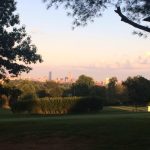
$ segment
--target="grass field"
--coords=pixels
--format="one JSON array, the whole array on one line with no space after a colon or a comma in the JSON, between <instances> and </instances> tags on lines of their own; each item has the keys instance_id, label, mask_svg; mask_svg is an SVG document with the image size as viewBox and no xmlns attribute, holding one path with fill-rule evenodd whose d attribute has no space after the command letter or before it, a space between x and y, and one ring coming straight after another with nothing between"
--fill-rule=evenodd
<instances>
[{"instance_id":1,"label":"grass field","mask_svg":"<svg viewBox=\"0 0 150 150\"><path fill-rule=\"evenodd\" d=\"M135 110L131 107L127 107L106 107L101 113L97 114L78 115L54 116L42 116L22 114L21 115L13 114L9 111L4 110L0 110L0 150L35 150L97 150L150 150L150 114L146 112L146 108L142 108L139 112L132 112Z\"/></svg>"}]
</instances>

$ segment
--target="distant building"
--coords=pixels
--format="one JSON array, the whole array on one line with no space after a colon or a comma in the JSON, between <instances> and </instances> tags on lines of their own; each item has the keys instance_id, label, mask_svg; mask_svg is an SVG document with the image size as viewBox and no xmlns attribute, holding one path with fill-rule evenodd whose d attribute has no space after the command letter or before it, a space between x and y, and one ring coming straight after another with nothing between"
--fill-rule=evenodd
<instances>
[{"instance_id":1,"label":"distant building","mask_svg":"<svg viewBox=\"0 0 150 150\"><path fill-rule=\"evenodd\" d=\"M64 83L71 84L75 82L75 79L73 78L71 73L69 73L66 77L62 78L64 77L59 78L57 77L55 81L58 83Z\"/></svg>"},{"instance_id":2,"label":"distant building","mask_svg":"<svg viewBox=\"0 0 150 150\"><path fill-rule=\"evenodd\" d=\"M67 77L65 77L65 82L69 82L69 78Z\"/></svg>"},{"instance_id":3,"label":"distant building","mask_svg":"<svg viewBox=\"0 0 150 150\"><path fill-rule=\"evenodd\" d=\"M53 80L52 79L52 72L49 72L49 81Z\"/></svg>"}]
</instances>

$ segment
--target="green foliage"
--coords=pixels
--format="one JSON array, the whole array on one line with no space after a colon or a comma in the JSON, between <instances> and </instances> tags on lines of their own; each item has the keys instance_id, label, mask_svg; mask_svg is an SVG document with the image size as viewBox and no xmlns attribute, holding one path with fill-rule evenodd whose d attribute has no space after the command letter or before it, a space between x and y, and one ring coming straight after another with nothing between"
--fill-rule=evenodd
<instances>
[{"instance_id":1,"label":"green foliage","mask_svg":"<svg viewBox=\"0 0 150 150\"><path fill-rule=\"evenodd\" d=\"M32 104L33 106L33 101L18 101L12 105L11 109L13 113L26 113L30 111L31 109Z\"/></svg>"},{"instance_id":2,"label":"green foliage","mask_svg":"<svg viewBox=\"0 0 150 150\"><path fill-rule=\"evenodd\" d=\"M82 76L79 76L78 80L76 82L77 85L81 85L84 84L88 86L86 87L90 87L89 88L93 86L94 86L95 82L94 84L94 80L90 77L85 75L80 75Z\"/></svg>"},{"instance_id":3,"label":"green foliage","mask_svg":"<svg viewBox=\"0 0 150 150\"><path fill-rule=\"evenodd\" d=\"M39 98L49 97L47 96L49 96L46 89L39 89L36 93Z\"/></svg>"},{"instance_id":4,"label":"green foliage","mask_svg":"<svg viewBox=\"0 0 150 150\"><path fill-rule=\"evenodd\" d=\"M126 87L122 84L117 84L116 89L116 101L119 102L117 103L121 105L122 104L128 103L129 101L129 99L127 87Z\"/></svg>"},{"instance_id":5,"label":"green foliage","mask_svg":"<svg viewBox=\"0 0 150 150\"><path fill-rule=\"evenodd\" d=\"M36 100L40 98L45 98L50 100L54 98L59 99L61 99L56 97L66 97L75 96L82 96L86 97L90 96L93 97L98 96L96 97L101 97L103 100L104 105L127 105L132 103L142 105L147 103L150 99L150 81L140 76L135 77L131 78L131 77L122 83L118 83L116 77L114 77L110 78L108 85L104 86L99 86L94 83L92 78L83 75L79 77L79 78L74 84L70 85L64 85L54 82L38 82L23 80L17 80L11 81L0 86L0 96L4 95L8 97L9 102L10 106L19 100L22 101L32 101Z\"/></svg>"},{"instance_id":6,"label":"green foliage","mask_svg":"<svg viewBox=\"0 0 150 150\"><path fill-rule=\"evenodd\" d=\"M61 97L63 94L63 90L60 86L59 84L54 81L47 81L44 85L44 86L43 90L45 90L40 92L45 92L45 98L46 96L51 97Z\"/></svg>"},{"instance_id":7,"label":"green foliage","mask_svg":"<svg viewBox=\"0 0 150 150\"><path fill-rule=\"evenodd\" d=\"M133 102L135 104L142 104L148 102L150 99L150 81L141 76L136 76L132 78L130 77L128 77L126 81L123 82L123 85L127 88L129 97L131 102Z\"/></svg>"},{"instance_id":8,"label":"green foliage","mask_svg":"<svg viewBox=\"0 0 150 150\"><path fill-rule=\"evenodd\" d=\"M116 77L113 77L109 79L109 82L107 86L107 94L106 92L107 96L107 104L110 105L115 104L117 102L116 99L116 91L117 83L118 81Z\"/></svg>"},{"instance_id":9,"label":"green foliage","mask_svg":"<svg viewBox=\"0 0 150 150\"><path fill-rule=\"evenodd\" d=\"M102 86L98 86L97 85L93 86L90 90L90 95L93 96L98 96L103 98L106 99L106 87Z\"/></svg>"},{"instance_id":10,"label":"green foliage","mask_svg":"<svg viewBox=\"0 0 150 150\"><path fill-rule=\"evenodd\" d=\"M2 101L5 99L5 102L7 98L7 106L7 107L11 106L13 103L17 101L19 96L22 94L21 90L20 90L13 85L7 83L7 84L0 85L0 97ZM4 103L3 105L1 105L3 108ZM7 97L5 98L3 97Z\"/></svg>"},{"instance_id":11,"label":"green foliage","mask_svg":"<svg viewBox=\"0 0 150 150\"><path fill-rule=\"evenodd\" d=\"M81 99L80 97L72 107L70 110L70 112L77 113L86 113L93 112L97 112L101 110L102 110L103 106L103 100L99 97L81 97Z\"/></svg>"},{"instance_id":12,"label":"green foliage","mask_svg":"<svg viewBox=\"0 0 150 150\"><path fill-rule=\"evenodd\" d=\"M37 99L38 98L36 94L37 93L27 93L19 98L21 99L19 100L24 101L32 101Z\"/></svg>"},{"instance_id":13,"label":"green foliage","mask_svg":"<svg viewBox=\"0 0 150 150\"><path fill-rule=\"evenodd\" d=\"M79 76L78 80L73 84L72 88L72 92L74 96L89 96L90 95L90 91L93 86L95 85L94 80L90 77L84 75L80 75L82 76Z\"/></svg>"},{"instance_id":14,"label":"green foliage","mask_svg":"<svg viewBox=\"0 0 150 150\"><path fill-rule=\"evenodd\" d=\"M42 87L39 87L36 91L37 94L39 98L50 97L48 98L53 97L61 97L63 94L63 89L60 84L59 84L54 81L47 81L40 86Z\"/></svg>"},{"instance_id":15,"label":"green foliage","mask_svg":"<svg viewBox=\"0 0 150 150\"><path fill-rule=\"evenodd\" d=\"M19 15L15 13L16 9L16 4L15 0L1 0L0 5L0 79L5 79L8 73L11 76L17 76L23 72L27 72L28 73L32 68L28 66L32 63L36 63L37 61L42 62L41 56L36 53L37 49L36 46L31 43L31 39L30 36L28 36L26 32L25 27L19 27L20 22L19 17Z\"/></svg>"},{"instance_id":16,"label":"green foliage","mask_svg":"<svg viewBox=\"0 0 150 150\"><path fill-rule=\"evenodd\" d=\"M103 109L103 102L101 98L97 97L67 97L63 98L61 97L59 98L54 98L48 99L50 98L45 98L37 100L27 101L19 101L13 105L12 110L14 112L27 112L37 114L60 114L77 113L84 113L97 112Z\"/></svg>"}]
</instances>

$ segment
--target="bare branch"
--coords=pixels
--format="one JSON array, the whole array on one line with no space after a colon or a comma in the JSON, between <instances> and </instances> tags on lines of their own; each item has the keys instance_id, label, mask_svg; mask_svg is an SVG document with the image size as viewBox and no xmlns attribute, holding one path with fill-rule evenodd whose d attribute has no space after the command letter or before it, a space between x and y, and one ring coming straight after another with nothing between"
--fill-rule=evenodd
<instances>
[{"instance_id":1,"label":"bare branch","mask_svg":"<svg viewBox=\"0 0 150 150\"><path fill-rule=\"evenodd\" d=\"M116 7L118 8L114 11L121 17L121 21L125 22L125 23L129 24L134 27L139 29L150 33L150 28L136 23L129 19L124 15L122 13L120 7Z\"/></svg>"}]
</instances>

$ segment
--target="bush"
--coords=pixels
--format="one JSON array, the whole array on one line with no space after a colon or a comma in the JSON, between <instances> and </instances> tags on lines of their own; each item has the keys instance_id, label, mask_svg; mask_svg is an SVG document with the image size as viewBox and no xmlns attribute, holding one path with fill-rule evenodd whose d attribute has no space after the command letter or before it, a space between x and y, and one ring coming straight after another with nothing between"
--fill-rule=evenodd
<instances>
[{"instance_id":1,"label":"bush","mask_svg":"<svg viewBox=\"0 0 150 150\"><path fill-rule=\"evenodd\" d=\"M103 102L101 98L97 97L67 97L63 98L61 97L59 98L43 98L38 100L28 101L19 101L12 106L12 111L15 112L19 113L22 112L28 112L34 114L60 114L79 113L86 113L97 112L103 109Z\"/></svg>"},{"instance_id":2,"label":"bush","mask_svg":"<svg viewBox=\"0 0 150 150\"><path fill-rule=\"evenodd\" d=\"M21 113L28 112L29 106L29 101L17 101L19 102L15 102L12 106L11 109L13 113Z\"/></svg>"},{"instance_id":3,"label":"bush","mask_svg":"<svg viewBox=\"0 0 150 150\"><path fill-rule=\"evenodd\" d=\"M21 101L33 101L37 99L37 97L36 93L27 93L21 97L20 98Z\"/></svg>"},{"instance_id":4,"label":"bush","mask_svg":"<svg viewBox=\"0 0 150 150\"><path fill-rule=\"evenodd\" d=\"M73 104L70 110L71 113L82 113L93 112L97 112L101 110L102 110L103 106L102 101L99 97L83 97L79 98L76 102L75 100L74 106Z\"/></svg>"}]
</instances>

